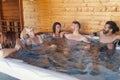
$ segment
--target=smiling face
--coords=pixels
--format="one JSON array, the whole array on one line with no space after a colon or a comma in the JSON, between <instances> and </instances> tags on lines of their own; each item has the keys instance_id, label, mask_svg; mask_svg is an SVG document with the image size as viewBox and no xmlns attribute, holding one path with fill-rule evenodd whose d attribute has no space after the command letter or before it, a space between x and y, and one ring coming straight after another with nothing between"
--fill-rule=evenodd
<instances>
[{"instance_id":1,"label":"smiling face","mask_svg":"<svg viewBox=\"0 0 120 80\"><path fill-rule=\"evenodd\" d=\"M110 25L109 24L105 24L103 31L104 34L112 33L112 29L109 28Z\"/></svg>"},{"instance_id":2,"label":"smiling face","mask_svg":"<svg viewBox=\"0 0 120 80\"><path fill-rule=\"evenodd\" d=\"M61 30L61 26L60 25L56 25L55 30L56 28L56 32L60 32Z\"/></svg>"}]
</instances>

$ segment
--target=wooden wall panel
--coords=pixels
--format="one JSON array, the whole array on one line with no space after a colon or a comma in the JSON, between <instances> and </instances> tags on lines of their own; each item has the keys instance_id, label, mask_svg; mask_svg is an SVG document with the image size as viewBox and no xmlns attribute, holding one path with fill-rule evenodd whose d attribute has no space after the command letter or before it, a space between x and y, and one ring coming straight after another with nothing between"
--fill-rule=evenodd
<instances>
[{"instance_id":1,"label":"wooden wall panel","mask_svg":"<svg viewBox=\"0 0 120 80\"><path fill-rule=\"evenodd\" d=\"M19 21L19 0L7 0L3 2L2 0L2 12L3 16L2 14L3 19L18 19Z\"/></svg>"},{"instance_id":2,"label":"wooden wall panel","mask_svg":"<svg viewBox=\"0 0 120 80\"><path fill-rule=\"evenodd\" d=\"M8 31L12 31L19 32L19 34L22 29L23 25L23 13L22 15L23 11L22 5L23 7L22 2L24 0L0 0L1 4L0 3L1 14L0 18L1 16L0 24L1 22L0 27L1 29L0 30L4 31L2 32Z\"/></svg>"},{"instance_id":3,"label":"wooden wall panel","mask_svg":"<svg viewBox=\"0 0 120 80\"><path fill-rule=\"evenodd\" d=\"M51 32L52 30L52 24L56 21L58 21L62 23L63 27L63 29L68 30L70 29L71 22L75 20L79 21L81 23L82 27L82 29L81 30L87 33L91 33L92 32L97 31L103 28L106 21L111 20L116 21L119 26L120 24L120 6L119 4L120 0L32 0L34 1L27 0L23 0L24 14L24 20L25 26L31 26L35 27L37 31L44 32Z\"/></svg>"},{"instance_id":4,"label":"wooden wall panel","mask_svg":"<svg viewBox=\"0 0 120 80\"><path fill-rule=\"evenodd\" d=\"M2 1L0 0L0 21L2 17Z\"/></svg>"}]
</instances>

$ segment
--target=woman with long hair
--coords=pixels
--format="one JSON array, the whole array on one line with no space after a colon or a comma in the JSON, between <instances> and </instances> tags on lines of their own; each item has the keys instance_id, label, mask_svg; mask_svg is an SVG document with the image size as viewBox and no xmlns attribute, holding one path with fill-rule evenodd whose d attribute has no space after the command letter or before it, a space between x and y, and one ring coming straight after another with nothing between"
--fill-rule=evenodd
<instances>
[{"instance_id":1,"label":"woman with long hair","mask_svg":"<svg viewBox=\"0 0 120 80\"><path fill-rule=\"evenodd\" d=\"M53 37L56 38L63 38L65 33L66 32L62 31L61 27L61 23L59 22L54 22L52 29L53 31Z\"/></svg>"}]
</instances>

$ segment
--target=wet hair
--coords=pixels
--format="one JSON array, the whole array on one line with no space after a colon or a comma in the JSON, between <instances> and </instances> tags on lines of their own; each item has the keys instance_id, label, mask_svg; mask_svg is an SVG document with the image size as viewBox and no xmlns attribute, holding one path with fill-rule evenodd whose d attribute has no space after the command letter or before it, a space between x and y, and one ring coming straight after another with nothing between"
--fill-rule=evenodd
<instances>
[{"instance_id":1,"label":"wet hair","mask_svg":"<svg viewBox=\"0 0 120 80\"><path fill-rule=\"evenodd\" d=\"M71 23L76 24L77 24L80 30L81 27L81 24L77 21L74 21Z\"/></svg>"},{"instance_id":2,"label":"wet hair","mask_svg":"<svg viewBox=\"0 0 120 80\"><path fill-rule=\"evenodd\" d=\"M16 33L15 32L7 31L8 32L3 32L2 35L2 40L1 45L2 43L2 48L14 48L16 43Z\"/></svg>"},{"instance_id":3,"label":"wet hair","mask_svg":"<svg viewBox=\"0 0 120 80\"><path fill-rule=\"evenodd\" d=\"M53 25L52 30L53 28L53 33L57 32L56 31L56 25L60 25L61 28L61 26L60 22L55 22ZM60 31L61 33L61 30Z\"/></svg>"},{"instance_id":4,"label":"wet hair","mask_svg":"<svg viewBox=\"0 0 120 80\"><path fill-rule=\"evenodd\" d=\"M110 29L112 29L112 32L113 34L119 31L119 27L117 25L114 21L107 21L106 24L108 24Z\"/></svg>"}]
</instances>

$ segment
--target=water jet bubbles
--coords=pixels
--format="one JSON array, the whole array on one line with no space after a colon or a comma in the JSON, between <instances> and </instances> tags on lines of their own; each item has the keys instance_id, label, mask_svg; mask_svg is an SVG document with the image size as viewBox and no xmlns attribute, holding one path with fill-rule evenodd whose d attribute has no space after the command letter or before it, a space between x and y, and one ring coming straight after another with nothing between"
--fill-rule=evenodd
<instances>
[{"instance_id":1,"label":"water jet bubbles","mask_svg":"<svg viewBox=\"0 0 120 80\"><path fill-rule=\"evenodd\" d=\"M119 68L119 73L118 73L120 77L120 66Z\"/></svg>"}]
</instances>

